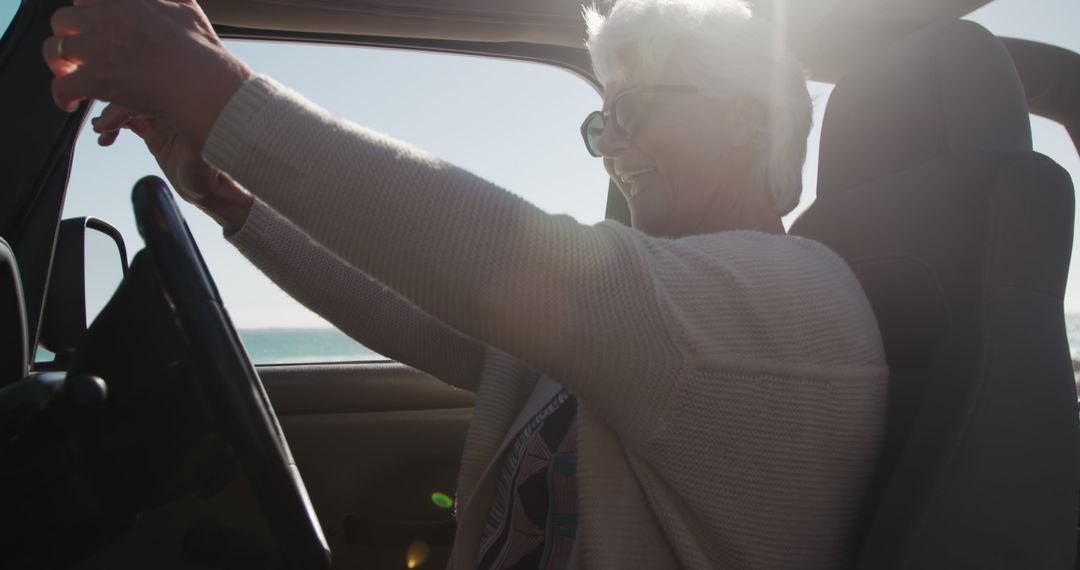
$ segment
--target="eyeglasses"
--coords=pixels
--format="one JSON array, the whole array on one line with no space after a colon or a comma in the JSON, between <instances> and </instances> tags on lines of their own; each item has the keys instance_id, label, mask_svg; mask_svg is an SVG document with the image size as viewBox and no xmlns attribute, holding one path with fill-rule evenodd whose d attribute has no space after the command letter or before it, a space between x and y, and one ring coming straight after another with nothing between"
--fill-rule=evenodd
<instances>
[{"instance_id":1,"label":"eyeglasses","mask_svg":"<svg viewBox=\"0 0 1080 570\"><path fill-rule=\"evenodd\" d=\"M655 96L661 94L681 94L698 92L698 87L691 85L648 85L628 88L616 95L610 106L611 111L594 111L587 116L580 129L584 141L588 151L593 157L601 157L598 147L598 143L609 124L609 119L614 117L614 127L619 129L622 135L632 138L645 122L651 110L657 106Z\"/></svg>"}]
</instances>

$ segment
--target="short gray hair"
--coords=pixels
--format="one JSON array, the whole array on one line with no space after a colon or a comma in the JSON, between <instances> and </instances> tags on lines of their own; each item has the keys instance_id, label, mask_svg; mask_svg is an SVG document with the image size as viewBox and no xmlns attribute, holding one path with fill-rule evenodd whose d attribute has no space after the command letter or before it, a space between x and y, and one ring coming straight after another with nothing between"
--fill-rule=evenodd
<instances>
[{"instance_id":1,"label":"short gray hair","mask_svg":"<svg viewBox=\"0 0 1080 570\"><path fill-rule=\"evenodd\" d=\"M597 78L604 84L629 81L642 72L655 72L665 65L679 65L705 95L718 98L747 95L761 102L765 110L765 121L757 143L759 160L756 165L771 195L774 209L781 215L789 213L798 203L802 188L802 172L812 120L812 107L803 67L790 55L769 24L754 16L745 0L618 0L606 16L594 5L583 10L588 32L586 43Z\"/></svg>"}]
</instances>

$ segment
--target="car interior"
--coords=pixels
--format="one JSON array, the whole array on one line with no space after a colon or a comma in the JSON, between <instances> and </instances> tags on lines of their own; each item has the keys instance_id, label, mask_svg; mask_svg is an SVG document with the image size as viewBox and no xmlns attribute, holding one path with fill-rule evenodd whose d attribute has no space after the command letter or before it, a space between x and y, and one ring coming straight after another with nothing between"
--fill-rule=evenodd
<instances>
[{"instance_id":1,"label":"car interior","mask_svg":"<svg viewBox=\"0 0 1080 570\"><path fill-rule=\"evenodd\" d=\"M253 366L168 186L150 172L131 172L133 208L143 243L125 243L106 221L86 217L61 220L76 135L89 112L89 102L70 115L54 106L40 50L59 0L23 0L0 44L0 90L8 131L0 209L0 562L3 568L412 568L445 566L454 534L452 501L459 460L475 396L393 361ZM1080 455L1077 395L1063 308L1074 234L1074 185L1066 169L1033 149L1029 113L1059 122L1080 149L1080 54L1046 43L997 36L963 17L992 0L884 3L870 0L759 0L754 6L807 67L809 79L835 84L822 120L816 201L793 223L789 233L826 244L850 265L871 302L884 342L891 377L885 443L858 522L851 568L1077 568ZM563 68L598 86L585 51L580 1L404 0L326 1L207 0L201 3L222 37L387 47L529 61ZM94 230L115 239L124 279L96 320L85 319L83 239ZM628 223L629 211L614 185L608 190L607 217ZM39 345L57 355L50 364L32 362Z\"/></svg>"}]
</instances>

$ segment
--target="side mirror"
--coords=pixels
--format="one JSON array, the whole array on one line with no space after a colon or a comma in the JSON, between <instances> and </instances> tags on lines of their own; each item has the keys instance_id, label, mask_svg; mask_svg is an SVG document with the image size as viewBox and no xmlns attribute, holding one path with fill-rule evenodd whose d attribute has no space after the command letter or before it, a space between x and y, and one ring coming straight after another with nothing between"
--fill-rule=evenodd
<instances>
[{"instance_id":1,"label":"side mirror","mask_svg":"<svg viewBox=\"0 0 1080 570\"><path fill-rule=\"evenodd\" d=\"M108 280L110 257L119 253L120 280L126 275L128 267L126 248L121 233L108 223L94 217L80 217L61 221L46 298L39 341L44 348L56 355L55 365L62 365L78 347L87 330L87 296L110 298L119 280L110 288L103 284L102 276ZM89 276L86 271L87 260L92 271Z\"/></svg>"},{"instance_id":2,"label":"side mirror","mask_svg":"<svg viewBox=\"0 0 1080 570\"><path fill-rule=\"evenodd\" d=\"M0 237L0 322L7 323L0 331L0 389L26 376L28 365L28 340L26 310L21 279L13 251L4 239Z\"/></svg>"}]
</instances>

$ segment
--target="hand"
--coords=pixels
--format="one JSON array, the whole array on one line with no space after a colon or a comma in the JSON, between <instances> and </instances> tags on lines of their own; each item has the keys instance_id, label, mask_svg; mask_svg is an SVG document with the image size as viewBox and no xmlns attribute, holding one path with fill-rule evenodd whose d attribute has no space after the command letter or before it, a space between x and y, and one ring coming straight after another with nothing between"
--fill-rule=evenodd
<instances>
[{"instance_id":1,"label":"hand","mask_svg":"<svg viewBox=\"0 0 1080 570\"><path fill-rule=\"evenodd\" d=\"M209 131L221 110L251 72L241 61L226 50L195 0L74 0L75 6L55 10L51 22L54 35L43 43L43 55L53 73L52 92L57 105L70 112L83 100L92 98L119 104L140 114L168 122L193 150L201 151Z\"/></svg>"},{"instance_id":2,"label":"hand","mask_svg":"<svg viewBox=\"0 0 1080 570\"><path fill-rule=\"evenodd\" d=\"M124 129L131 130L143 140L169 182L182 198L207 213L222 226L226 234L235 233L244 225L253 202L252 195L225 174L210 166L177 134L176 130L161 120L137 114L116 104L110 104L92 122L94 131L99 134L98 143L103 146L110 146Z\"/></svg>"}]
</instances>

